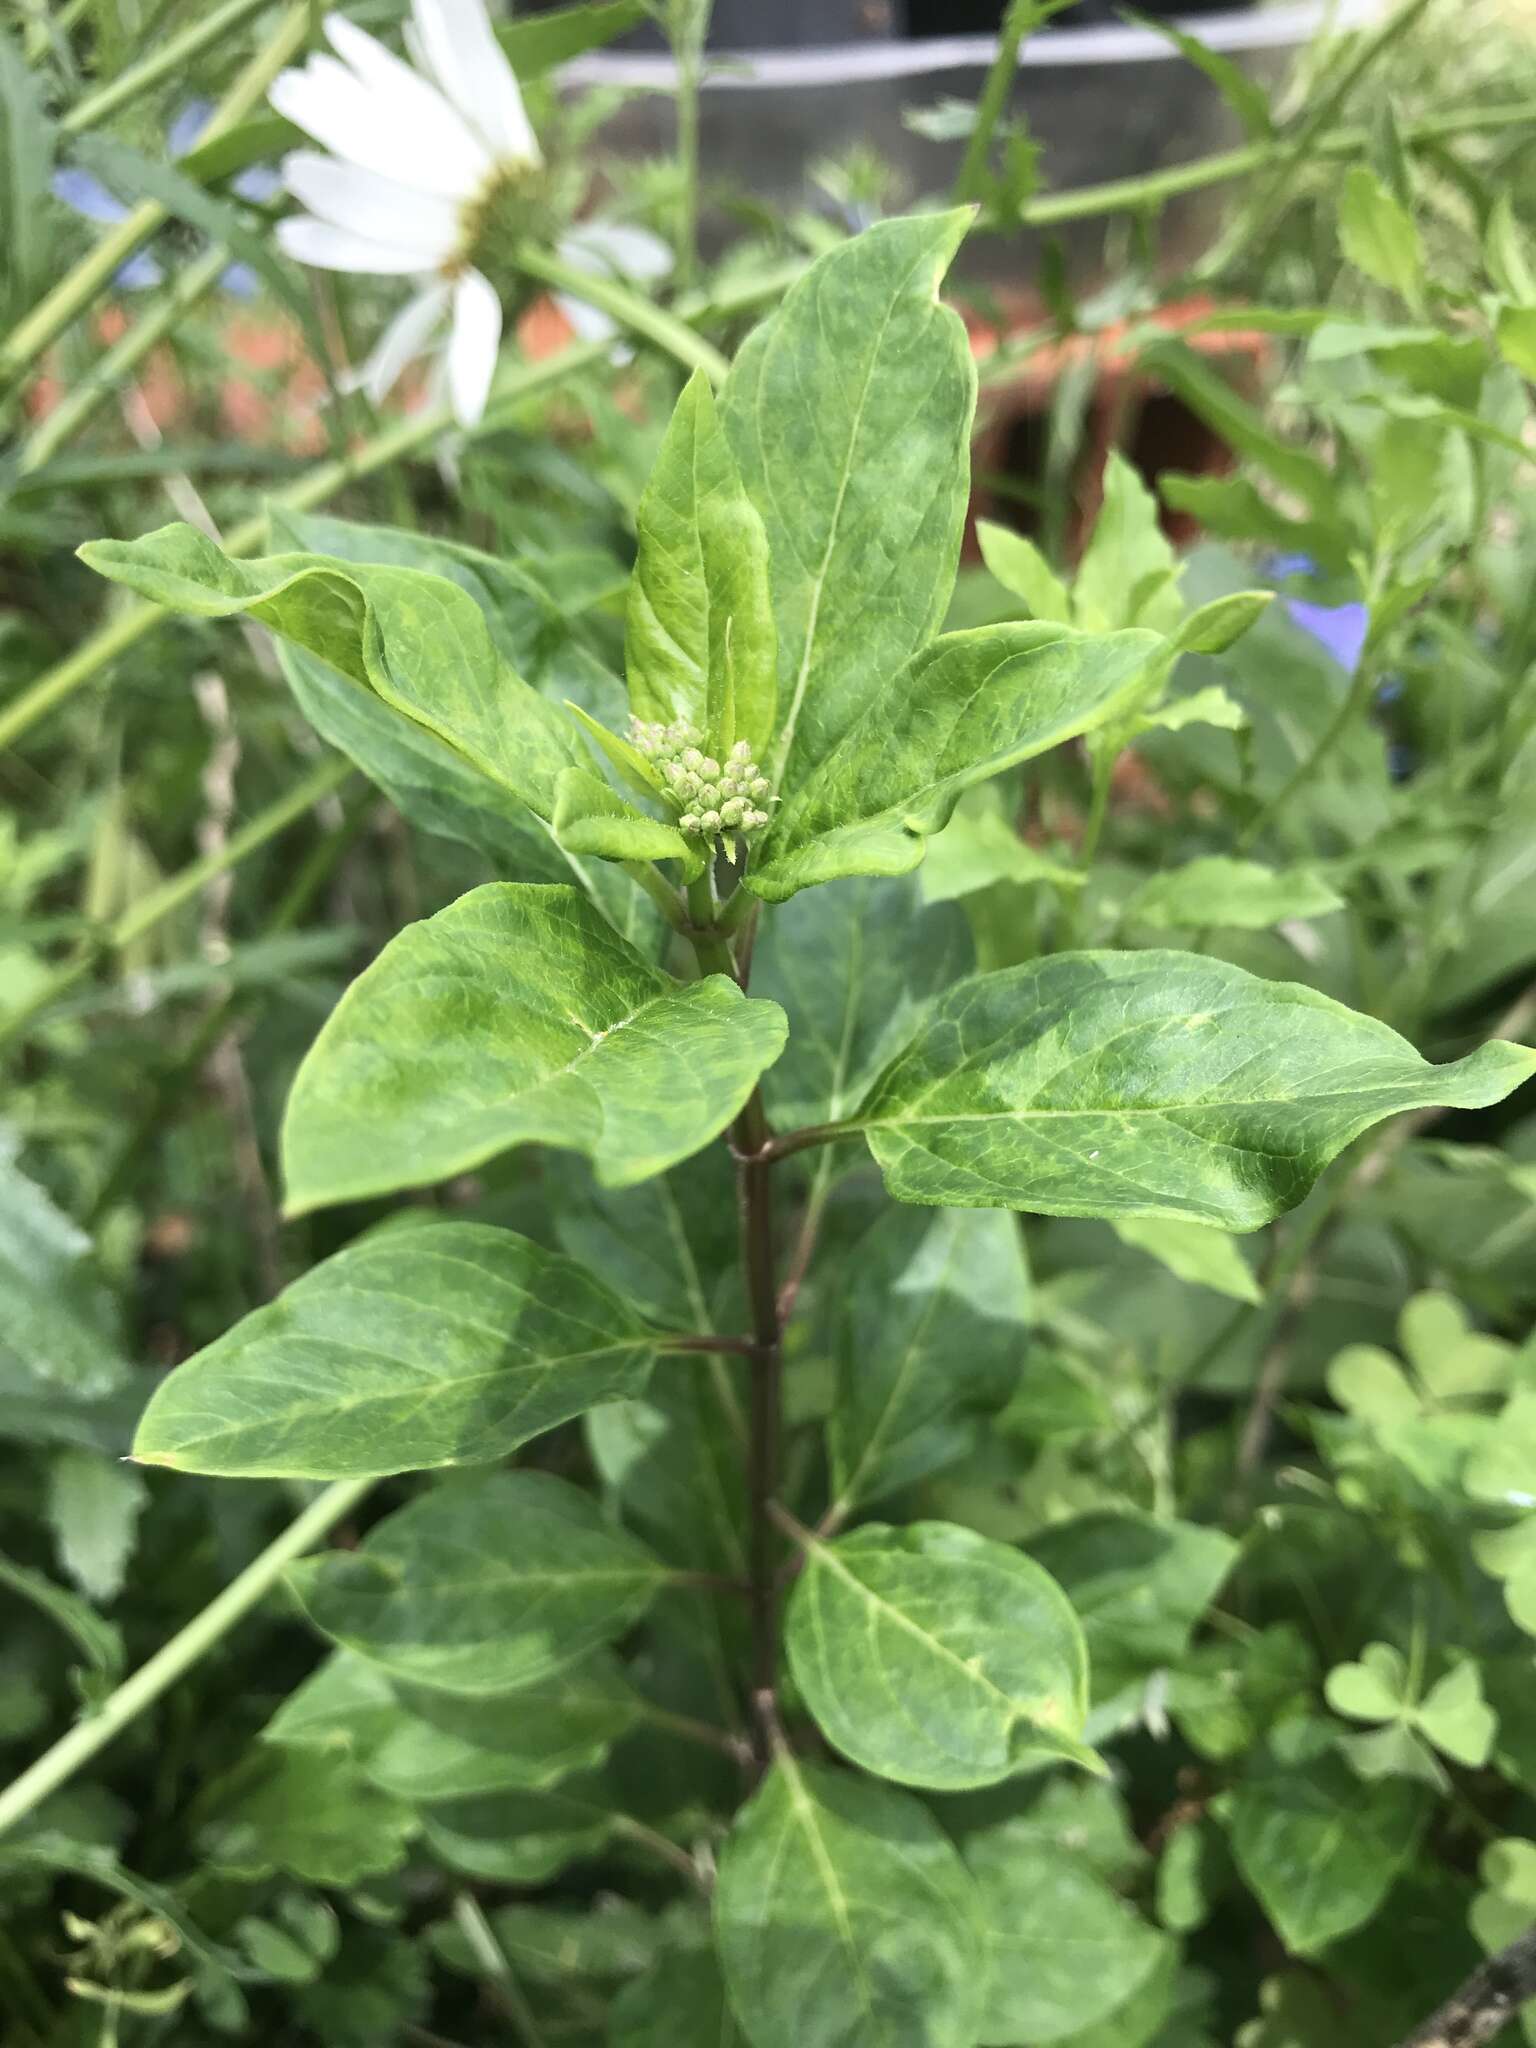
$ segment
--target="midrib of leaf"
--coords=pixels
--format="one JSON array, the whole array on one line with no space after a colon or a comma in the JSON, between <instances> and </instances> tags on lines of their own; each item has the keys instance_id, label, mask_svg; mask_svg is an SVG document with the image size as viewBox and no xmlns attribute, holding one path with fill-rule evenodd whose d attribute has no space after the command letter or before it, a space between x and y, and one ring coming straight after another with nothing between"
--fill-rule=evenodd
<instances>
[{"instance_id":1,"label":"midrib of leaf","mask_svg":"<svg viewBox=\"0 0 1536 2048\"><path fill-rule=\"evenodd\" d=\"M820 1828L814 1803L805 1792L803 1779L792 1755L784 1749L778 1757L778 1767L784 1772L794 1814L802 1830L825 1893L843 1947L847 1953L861 2008L872 2021L877 2017L872 1992L854 1933L847 1899Z\"/></svg>"},{"instance_id":2,"label":"midrib of leaf","mask_svg":"<svg viewBox=\"0 0 1536 2048\"><path fill-rule=\"evenodd\" d=\"M847 450L841 471L824 554L813 578L803 651L789 710L774 749L772 781L780 782L795 734L814 657L821 602L827 576L840 534L841 517L876 364L888 328L899 301L899 294L893 294L879 325L873 345L869 351L847 441ZM760 446L764 445L762 426L762 395L764 379L760 371L753 405ZM921 264L914 262L903 281L903 288Z\"/></svg>"},{"instance_id":3,"label":"midrib of leaf","mask_svg":"<svg viewBox=\"0 0 1536 2048\"><path fill-rule=\"evenodd\" d=\"M913 1636L932 1654L955 1667L971 1685L993 1695L1006 1711L1008 1727L1024 1713L1022 1705L979 1670L883 1598L846 1566L828 1545L817 1543L813 1546L816 1563L830 1566L835 1574L843 1578L868 1605L905 1632ZM973 1572L985 1568L973 1563Z\"/></svg>"}]
</instances>

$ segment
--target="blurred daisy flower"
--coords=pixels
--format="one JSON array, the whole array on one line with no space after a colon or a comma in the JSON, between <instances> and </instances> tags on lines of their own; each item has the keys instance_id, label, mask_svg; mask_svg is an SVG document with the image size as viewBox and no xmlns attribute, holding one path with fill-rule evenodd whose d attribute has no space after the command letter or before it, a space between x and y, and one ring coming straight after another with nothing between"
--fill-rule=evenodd
<instances>
[{"instance_id":1,"label":"blurred daisy flower","mask_svg":"<svg viewBox=\"0 0 1536 2048\"><path fill-rule=\"evenodd\" d=\"M278 223L280 246L300 262L337 271L414 277L417 292L390 323L356 380L378 403L411 361L431 354L458 421L472 426L484 411L497 359L504 314L493 279L515 272L517 245L550 229L544 162L514 72L497 42L482 0L414 0L406 37L410 64L338 14L326 17L325 32L334 54L317 53L273 82L272 106L329 152L298 151L284 159L287 188L308 211ZM649 280L666 273L672 257L659 238L636 228L589 223L563 233L557 251L567 264L586 273ZM562 310L584 339L605 339L617 330L605 314L579 300L558 296Z\"/></svg>"},{"instance_id":2,"label":"blurred daisy flower","mask_svg":"<svg viewBox=\"0 0 1536 2048\"><path fill-rule=\"evenodd\" d=\"M80 166L60 166L53 174L51 185L54 196L84 220L116 226L133 210L91 172ZM208 101L191 101L174 118L167 135L167 151L173 160L184 156L195 145L207 123L212 108ZM114 280L120 289L136 291L155 287L164 281L164 267L154 255L141 249L118 269ZM277 171L257 165L232 180L232 190L247 202L258 206L271 200L282 187ZM239 298L253 298L259 287L255 273L244 263L233 263L220 275L221 288Z\"/></svg>"}]
</instances>

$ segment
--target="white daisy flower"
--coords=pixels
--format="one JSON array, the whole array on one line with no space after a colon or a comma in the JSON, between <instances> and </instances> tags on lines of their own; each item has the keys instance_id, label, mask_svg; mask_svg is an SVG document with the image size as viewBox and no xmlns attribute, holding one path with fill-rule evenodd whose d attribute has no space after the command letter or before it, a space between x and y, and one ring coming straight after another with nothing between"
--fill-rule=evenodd
<instances>
[{"instance_id":1,"label":"white daisy flower","mask_svg":"<svg viewBox=\"0 0 1536 2048\"><path fill-rule=\"evenodd\" d=\"M378 403L411 360L436 350L446 332L441 364L455 417L470 426L484 413L501 339L503 307L481 261L523 238L538 200L543 159L514 73L493 33L483 0L412 0L408 64L339 14L328 15L323 26L335 55L315 53L302 68L281 73L268 94L274 108L329 152L298 150L283 163L286 186L309 211L278 223L279 244L294 258L322 269L417 278L417 292L389 325L356 380ZM588 222L568 232L558 247L564 262L585 272L649 280L665 274L672 260L665 244L644 230ZM578 300L556 295L571 325L586 339L606 339L617 330L605 313Z\"/></svg>"}]
</instances>

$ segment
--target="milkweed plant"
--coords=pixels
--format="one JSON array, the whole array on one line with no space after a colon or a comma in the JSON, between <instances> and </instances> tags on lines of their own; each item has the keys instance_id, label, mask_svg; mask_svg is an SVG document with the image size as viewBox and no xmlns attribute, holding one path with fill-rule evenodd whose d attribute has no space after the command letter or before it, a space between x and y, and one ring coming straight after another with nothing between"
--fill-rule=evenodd
<instances>
[{"instance_id":1,"label":"milkweed plant","mask_svg":"<svg viewBox=\"0 0 1536 2048\"><path fill-rule=\"evenodd\" d=\"M1528 451L1536 279L1518 164L1444 106L1334 124L1335 51L1292 113L1179 31L1256 138L1189 320L1157 318L1154 269L1055 313L1092 350L1097 325L1231 462L1154 470L1125 419L1103 464L1052 469L1034 520L971 452L1018 379L964 321L966 241L1166 197L1160 172L1118 199L1034 193L998 85L1037 9L1013 7L998 72L967 120L958 196L845 232L823 220L700 264L697 96L708 8L665 6L679 88L677 163L615 184L550 69L641 19L623 0L495 23L478 0L414 0L409 11L221 10L268 33L195 137L133 194L130 145L93 154L56 38L11 36L0 69L9 132L64 195L111 186L109 233L0 342L13 397L101 291L213 289L230 262L352 288L322 410L348 440L262 497L176 444L114 459L96 385L143 371L129 333L56 426L16 408L10 548L113 508L62 575L106 623L47 668L35 623L0 650L32 665L0 716L18 766L0 848L9 1104L0 1132L0 1596L23 1622L0 1713L15 1780L0 1796L0 1985L20 2043L461 2043L681 2048L1476 2048L1536 1991L1536 1052L1536 710ZM159 86L182 98L220 25L189 13L177 62L97 83L108 113ZM1248 333L1280 405L1225 378L1198 323ZM1414 7L1356 37L1342 92L1383 76ZM513 329L546 291L567 310L568 347L525 356ZM288 757L269 809L240 822L229 789ZM1053 455L1094 442L1070 394L1051 415ZM171 874L156 856L191 815L198 858ZM116 662L107 711L77 693Z\"/></svg>"}]
</instances>

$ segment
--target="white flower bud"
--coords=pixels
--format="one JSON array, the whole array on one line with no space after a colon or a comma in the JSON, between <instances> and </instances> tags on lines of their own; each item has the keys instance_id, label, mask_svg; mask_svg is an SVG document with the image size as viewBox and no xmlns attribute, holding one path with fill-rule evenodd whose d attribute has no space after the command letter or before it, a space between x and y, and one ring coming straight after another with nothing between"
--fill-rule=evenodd
<instances>
[{"instance_id":1,"label":"white flower bud","mask_svg":"<svg viewBox=\"0 0 1536 2048\"><path fill-rule=\"evenodd\" d=\"M702 814L698 821L698 828L704 835L709 836L713 835L719 831L721 824L721 816L717 810L709 809Z\"/></svg>"},{"instance_id":2,"label":"white flower bud","mask_svg":"<svg viewBox=\"0 0 1536 2048\"><path fill-rule=\"evenodd\" d=\"M678 821L680 830L686 835L695 836L699 835L702 829L700 817L692 812L685 812Z\"/></svg>"},{"instance_id":3,"label":"white flower bud","mask_svg":"<svg viewBox=\"0 0 1536 2048\"><path fill-rule=\"evenodd\" d=\"M719 781L718 788L722 799L728 799L736 796L741 793L740 788L735 778L729 775L723 775Z\"/></svg>"},{"instance_id":4,"label":"white flower bud","mask_svg":"<svg viewBox=\"0 0 1536 2048\"><path fill-rule=\"evenodd\" d=\"M719 763L711 757L706 756L700 762L688 764L698 768L698 772L708 781L717 782L722 771Z\"/></svg>"},{"instance_id":5,"label":"white flower bud","mask_svg":"<svg viewBox=\"0 0 1536 2048\"><path fill-rule=\"evenodd\" d=\"M704 766L704 757L696 746L690 746L681 754L681 762L684 767L697 772Z\"/></svg>"},{"instance_id":6,"label":"white flower bud","mask_svg":"<svg viewBox=\"0 0 1536 2048\"><path fill-rule=\"evenodd\" d=\"M754 830L768 824L768 813L759 809L751 809L746 812L743 821L744 828L748 830Z\"/></svg>"},{"instance_id":7,"label":"white flower bud","mask_svg":"<svg viewBox=\"0 0 1536 2048\"><path fill-rule=\"evenodd\" d=\"M751 760L752 749L750 743L744 740L736 741L732 748L730 757L732 761L747 762Z\"/></svg>"},{"instance_id":8,"label":"white flower bud","mask_svg":"<svg viewBox=\"0 0 1536 2048\"><path fill-rule=\"evenodd\" d=\"M721 792L718 784L711 780L703 780L699 791L700 801L707 807L717 807L721 799Z\"/></svg>"},{"instance_id":9,"label":"white flower bud","mask_svg":"<svg viewBox=\"0 0 1536 2048\"><path fill-rule=\"evenodd\" d=\"M770 786L767 780L758 775L747 784L747 794L756 799L762 799L769 794Z\"/></svg>"},{"instance_id":10,"label":"white flower bud","mask_svg":"<svg viewBox=\"0 0 1536 2048\"><path fill-rule=\"evenodd\" d=\"M720 814L723 825L732 828L740 826L743 822L745 812L747 808L739 797L734 796L721 805Z\"/></svg>"},{"instance_id":11,"label":"white flower bud","mask_svg":"<svg viewBox=\"0 0 1536 2048\"><path fill-rule=\"evenodd\" d=\"M674 789L680 797L691 799L699 795L700 785L699 778L690 770L678 767L675 771L673 782Z\"/></svg>"}]
</instances>

